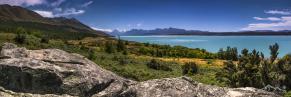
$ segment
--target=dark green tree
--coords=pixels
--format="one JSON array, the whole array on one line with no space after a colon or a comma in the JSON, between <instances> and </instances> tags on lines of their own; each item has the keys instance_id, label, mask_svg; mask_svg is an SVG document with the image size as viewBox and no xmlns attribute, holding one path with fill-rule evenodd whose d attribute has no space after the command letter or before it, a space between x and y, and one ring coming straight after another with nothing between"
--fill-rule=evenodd
<instances>
[{"instance_id":1,"label":"dark green tree","mask_svg":"<svg viewBox=\"0 0 291 97\"><path fill-rule=\"evenodd\" d=\"M110 53L114 53L115 51L115 47L114 47L112 42L111 41L107 41L105 45L105 52Z\"/></svg>"},{"instance_id":2,"label":"dark green tree","mask_svg":"<svg viewBox=\"0 0 291 97\"><path fill-rule=\"evenodd\" d=\"M161 62L155 59L152 59L149 63L145 64L147 65L147 67L158 70L171 71L172 71L172 69L166 65L161 63Z\"/></svg>"},{"instance_id":3,"label":"dark green tree","mask_svg":"<svg viewBox=\"0 0 291 97\"><path fill-rule=\"evenodd\" d=\"M276 59L279 53L278 54L279 46L276 42L274 45L269 46L270 52L271 50L270 54L271 54L270 58L270 62L273 63Z\"/></svg>"},{"instance_id":4,"label":"dark green tree","mask_svg":"<svg viewBox=\"0 0 291 97\"><path fill-rule=\"evenodd\" d=\"M47 36L43 36L41 39L41 43L49 43L49 38Z\"/></svg>"},{"instance_id":5,"label":"dark green tree","mask_svg":"<svg viewBox=\"0 0 291 97\"><path fill-rule=\"evenodd\" d=\"M89 57L87 57L91 60L95 60L97 57L96 52L94 50L90 49L89 52Z\"/></svg>"},{"instance_id":6,"label":"dark green tree","mask_svg":"<svg viewBox=\"0 0 291 97\"><path fill-rule=\"evenodd\" d=\"M17 33L16 37L14 39L15 42L20 44L24 44L26 41L26 35L24 34Z\"/></svg>"},{"instance_id":7,"label":"dark green tree","mask_svg":"<svg viewBox=\"0 0 291 97\"><path fill-rule=\"evenodd\" d=\"M218 81L223 82L224 82L231 87L237 87L238 77L237 79L237 74L238 70L237 72L237 67L232 61L228 61L223 64L225 64L222 70L216 73L216 77Z\"/></svg>"},{"instance_id":8,"label":"dark green tree","mask_svg":"<svg viewBox=\"0 0 291 97\"><path fill-rule=\"evenodd\" d=\"M182 71L183 75L190 74L196 74L198 71L198 67L196 63L194 62L188 62L183 65L182 66Z\"/></svg>"},{"instance_id":9,"label":"dark green tree","mask_svg":"<svg viewBox=\"0 0 291 97\"><path fill-rule=\"evenodd\" d=\"M120 36L118 36L117 50L119 52L124 51L126 48L125 44L120 38Z\"/></svg>"}]
</instances>

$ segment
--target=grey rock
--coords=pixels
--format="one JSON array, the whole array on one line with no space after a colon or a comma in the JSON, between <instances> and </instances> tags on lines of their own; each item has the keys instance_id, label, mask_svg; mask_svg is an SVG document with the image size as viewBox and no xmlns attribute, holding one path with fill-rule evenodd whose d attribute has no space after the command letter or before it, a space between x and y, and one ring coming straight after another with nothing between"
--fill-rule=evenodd
<instances>
[{"instance_id":1,"label":"grey rock","mask_svg":"<svg viewBox=\"0 0 291 97\"><path fill-rule=\"evenodd\" d=\"M94 95L103 96L114 96L120 93L128 83L135 82L120 77L113 73L109 71L103 69L94 63L90 61L82 56L77 54L71 54L61 50L55 49L31 50L27 50L24 48L19 48L12 44L6 43L2 48L0 56L5 56L5 58L0 59L0 85L6 89L11 90L15 92L21 92L39 94L69 94L67 95L86 97Z\"/></svg>"},{"instance_id":2,"label":"grey rock","mask_svg":"<svg viewBox=\"0 0 291 97\"><path fill-rule=\"evenodd\" d=\"M93 62L78 54L72 54L61 50L55 49L29 50L22 48L10 43L5 43L0 54L0 97L69 97L73 96L80 97L276 97L280 96L273 93L258 89L248 87L244 88L228 88L202 84L191 80L192 79L187 77L171 78L157 79L141 82L137 82L123 78L111 72L101 68Z\"/></svg>"},{"instance_id":3,"label":"grey rock","mask_svg":"<svg viewBox=\"0 0 291 97\"><path fill-rule=\"evenodd\" d=\"M78 96L74 96L66 95L67 94L62 95L48 94L39 94L25 93L18 93L8 90L6 90L2 87L0 87L0 97L76 97Z\"/></svg>"},{"instance_id":4,"label":"grey rock","mask_svg":"<svg viewBox=\"0 0 291 97\"><path fill-rule=\"evenodd\" d=\"M249 87L241 88L230 88L207 85L199 83L196 82L187 77L180 77L178 78L171 78L157 79L141 82L137 84L133 85L127 89L127 90L120 94L120 96L125 97L279 97L281 96L270 92L269 92L262 90Z\"/></svg>"}]
</instances>

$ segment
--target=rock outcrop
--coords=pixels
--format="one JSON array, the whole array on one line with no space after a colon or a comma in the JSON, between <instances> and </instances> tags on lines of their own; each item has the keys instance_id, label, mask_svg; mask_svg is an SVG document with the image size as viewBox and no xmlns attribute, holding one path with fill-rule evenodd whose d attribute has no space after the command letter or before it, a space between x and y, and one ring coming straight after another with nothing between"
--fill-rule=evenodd
<instances>
[{"instance_id":1,"label":"rock outcrop","mask_svg":"<svg viewBox=\"0 0 291 97\"><path fill-rule=\"evenodd\" d=\"M229 88L206 85L193 81L189 78L185 77L157 79L141 82L137 82L123 78L109 71L103 69L94 63L80 55L76 54L71 54L61 50L55 49L31 50L24 48L17 47L16 45L9 43L5 43L0 54L0 97L73 97L166 97L219 97L248 97L252 96L259 97L279 97L280 95L253 88Z\"/></svg>"}]
</instances>

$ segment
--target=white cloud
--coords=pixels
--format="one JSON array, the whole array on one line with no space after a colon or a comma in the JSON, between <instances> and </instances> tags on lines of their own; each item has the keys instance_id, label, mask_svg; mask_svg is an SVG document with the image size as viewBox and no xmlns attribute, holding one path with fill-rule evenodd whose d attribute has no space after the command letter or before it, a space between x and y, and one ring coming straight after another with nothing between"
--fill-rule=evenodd
<instances>
[{"instance_id":1,"label":"white cloud","mask_svg":"<svg viewBox=\"0 0 291 97\"><path fill-rule=\"evenodd\" d=\"M252 17L256 20L262 20L275 21L281 21L281 19L276 17L269 17L265 18L257 17Z\"/></svg>"},{"instance_id":2,"label":"white cloud","mask_svg":"<svg viewBox=\"0 0 291 97\"><path fill-rule=\"evenodd\" d=\"M62 17L74 15L77 15L85 13L85 11L83 10L77 10L75 8L71 8L64 10L65 11L59 10L63 12L57 12L55 13L51 11L39 10L32 10L39 14L43 16L44 17L51 17L49 18L56 17Z\"/></svg>"},{"instance_id":3,"label":"white cloud","mask_svg":"<svg viewBox=\"0 0 291 97\"><path fill-rule=\"evenodd\" d=\"M276 30L274 31L283 30L291 30L291 16L287 16L279 18L281 19L281 21L269 23L253 23L248 25L248 27L241 29L244 30Z\"/></svg>"},{"instance_id":4,"label":"white cloud","mask_svg":"<svg viewBox=\"0 0 291 97\"><path fill-rule=\"evenodd\" d=\"M49 11L36 10L32 10L35 12L39 14L44 17L50 17L50 18L54 17L53 12Z\"/></svg>"},{"instance_id":5,"label":"white cloud","mask_svg":"<svg viewBox=\"0 0 291 97\"><path fill-rule=\"evenodd\" d=\"M46 0L0 0L0 4L6 4L18 6L31 6L35 5L44 4L46 3Z\"/></svg>"},{"instance_id":6,"label":"white cloud","mask_svg":"<svg viewBox=\"0 0 291 97\"><path fill-rule=\"evenodd\" d=\"M286 11L272 10L268 10L270 11L265 11L265 13L272 14L285 15L291 15L291 11Z\"/></svg>"},{"instance_id":7,"label":"white cloud","mask_svg":"<svg viewBox=\"0 0 291 97\"><path fill-rule=\"evenodd\" d=\"M54 11L58 12L62 12L64 10L61 8L54 8Z\"/></svg>"},{"instance_id":8,"label":"white cloud","mask_svg":"<svg viewBox=\"0 0 291 97\"><path fill-rule=\"evenodd\" d=\"M116 30L123 33L124 32L130 31L128 29L124 29L116 28Z\"/></svg>"},{"instance_id":9,"label":"white cloud","mask_svg":"<svg viewBox=\"0 0 291 97\"><path fill-rule=\"evenodd\" d=\"M66 1L64 0L57 0L53 2L49 5L54 6L58 6L64 2Z\"/></svg>"},{"instance_id":10,"label":"white cloud","mask_svg":"<svg viewBox=\"0 0 291 97\"><path fill-rule=\"evenodd\" d=\"M92 4L93 2L94 1L89 1L81 5L81 7L86 7Z\"/></svg>"},{"instance_id":11,"label":"white cloud","mask_svg":"<svg viewBox=\"0 0 291 97\"><path fill-rule=\"evenodd\" d=\"M108 29L104 29L95 27L91 27L92 29L105 32L112 32L114 30Z\"/></svg>"},{"instance_id":12,"label":"white cloud","mask_svg":"<svg viewBox=\"0 0 291 97\"><path fill-rule=\"evenodd\" d=\"M135 26L139 27L143 25L142 23L135 24L137 25Z\"/></svg>"},{"instance_id":13,"label":"white cloud","mask_svg":"<svg viewBox=\"0 0 291 97\"><path fill-rule=\"evenodd\" d=\"M85 10L77 10L74 8L70 8L65 10L61 13L58 13L54 15L55 17L68 16L73 15L77 15L85 13Z\"/></svg>"}]
</instances>

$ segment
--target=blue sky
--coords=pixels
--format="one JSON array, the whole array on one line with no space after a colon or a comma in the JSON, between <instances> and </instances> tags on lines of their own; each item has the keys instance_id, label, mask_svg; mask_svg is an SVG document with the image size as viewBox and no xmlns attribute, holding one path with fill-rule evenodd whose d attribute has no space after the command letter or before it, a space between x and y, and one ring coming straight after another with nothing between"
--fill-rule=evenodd
<instances>
[{"instance_id":1,"label":"blue sky","mask_svg":"<svg viewBox=\"0 0 291 97\"><path fill-rule=\"evenodd\" d=\"M47 17L57 17L61 16L68 17L74 17L93 28L108 31L115 29L121 30L140 29L145 29L166 28L171 27L192 30L217 31L215 32L228 31L257 30L291 30L291 0L0 0L0 4L19 5L30 9Z\"/></svg>"}]
</instances>

